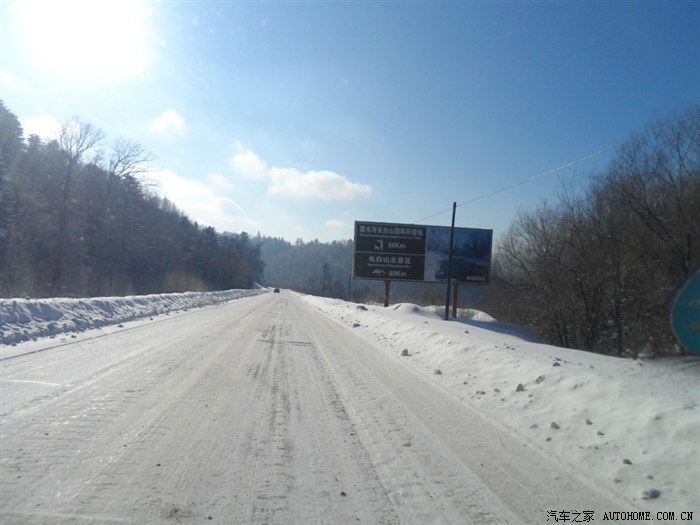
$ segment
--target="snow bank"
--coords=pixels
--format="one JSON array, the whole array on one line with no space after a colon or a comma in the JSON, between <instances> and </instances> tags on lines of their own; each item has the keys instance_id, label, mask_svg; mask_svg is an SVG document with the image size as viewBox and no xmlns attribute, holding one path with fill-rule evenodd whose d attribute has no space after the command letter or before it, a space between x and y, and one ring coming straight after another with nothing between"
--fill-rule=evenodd
<instances>
[{"instance_id":1,"label":"snow bank","mask_svg":"<svg viewBox=\"0 0 700 525\"><path fill-rule=\"evenodd\" d=\"M646 361L617 358L537 343L531 334L476 313L469 315L473 320L443 320L440 309L401 304L386 308L307 296L306 300L326 315L346 325L375 346L423 375L497 423L508 428L599 484L649 510L700 513L698 481L700 477L700 358L670 358Z\"/></svg>"},{"instance_id":2,"label":"snow bank","mask_svg":"<svg viewBox=\"0 0 700 525\"><path fill-rule=\"evenodd\" d=\"M53 336L60 333L75 332L179 311L208 306L270 291L264 288L253 290L232 290L213 292L193 292L136 296L74 299L69 298L33 299L0 299L0 344L11 344L40 337Z\"/></svg>"}]
</instances>

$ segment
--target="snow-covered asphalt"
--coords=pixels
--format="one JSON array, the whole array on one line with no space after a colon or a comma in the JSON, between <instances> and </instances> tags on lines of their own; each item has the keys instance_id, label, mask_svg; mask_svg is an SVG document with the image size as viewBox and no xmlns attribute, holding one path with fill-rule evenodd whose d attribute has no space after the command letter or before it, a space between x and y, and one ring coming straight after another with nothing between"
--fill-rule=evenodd
<instances>
[{"instance_id":1,"label":"snow-covered asphalt","mask_svg":"<svg viewBox=\"0 0 700 525\"><path fill-rule=\"evenodd\" d=\"M549 511L636 510L629 501L619 501L579 473L462 402L453 394L328 317L292 293L265 294L131 326L101 336L62 340L25 353L20 345L0 361L0 439L2 444L0 520L3 524L64 523L249 523L253 524L436 523L547 523Z\"/></svg>"}]
</instances>

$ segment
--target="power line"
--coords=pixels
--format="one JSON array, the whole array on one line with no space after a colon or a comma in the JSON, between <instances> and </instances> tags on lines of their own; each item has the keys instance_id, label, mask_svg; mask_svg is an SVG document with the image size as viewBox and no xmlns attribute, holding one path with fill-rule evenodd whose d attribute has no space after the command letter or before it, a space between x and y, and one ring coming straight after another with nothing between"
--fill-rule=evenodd
<instances>
[{"instance_id":1,"label":"power line","mask_svg":"<svg viewBox=\"0 0 700 525\"><path fill-rule=\"evenodd\" d=\"M581 158L558 167L524 179L508 186L458 204L458 207L464 205L489 197L535 180L548 175L562 171L568 168L586 161L594 157L612 150L619 146L615 145L598 151Z\"/></svg>"},{"instance_id":2,"label":"power line","mask_svg":"<svg viewBox=\"0 0 700 525\"><path fill-rule=\"evenodd\" d=\"M512 184L482 195L458 204L457 207L463 206L496 195L546 176L553 174L586 161L592 158L616 149L637 139L639 135L634 134L631 138L587 155L579 159L572 161L553 169L529 177L516 182ZM673 125L682 123L693 118L692 116L682 116L679 118L671 120L661 125L647 131L647 134L657 133ZM417 224L452 210L451 206L415 222L411 224Z\"/></svg>"},{"instance_id":3,"label":"power line","mask_svg":"<svg viewBox=\"0 0 700 525\"><path fill-rule=\"evenodd\" d=\"M615 149L622 144L616 144L585 156L579 159L567 163L558 167L521 180L509 185L493 191L457 204L457 208L498 194L528 183L548 175L553 174L586 161L594 157ZM415 224L419 223L442 214L453 209L450 207L416 221Z\"/></svg>"}]
</instances>

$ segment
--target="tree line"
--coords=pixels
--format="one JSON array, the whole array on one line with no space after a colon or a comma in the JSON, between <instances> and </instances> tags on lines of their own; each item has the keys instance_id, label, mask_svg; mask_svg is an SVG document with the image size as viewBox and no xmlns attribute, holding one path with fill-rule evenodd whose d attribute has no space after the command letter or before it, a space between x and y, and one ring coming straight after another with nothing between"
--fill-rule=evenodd
<instances>
[{"instance_id":1,"label":"tree line","mask_svg":"<svg viewBox=\"0 0 700 525\"><path fill-rule=\"evenodd\" d=\"M0 101L0 295L4 297L97 296L250 288L263 272L260 249L247 234L223 234L192 221L166 199L153 194L143 176L152 157L139 143L118 138L107 150L103 149L104 136L99 129L74 117L64 122L56 139L46 142L34 134L26 138L18 118Z\"/></svg>"},{"instance_id":2,"label":"tree line","mask_svg":"<svg viewBox=\"0 0 700 525\"><path fill-rule=\"evenodd\" d=\"M272 286L293 289L300 292L318 296L339 298L346 300L350 299L350 278L352 266L353 244L351 240L334 241L329 243L322 243L316 239L309 242L298 239L293 243L281 238L264 236L257 239L261 246L261 254L266 265L265 280Z\"/></svg>"}]
</instances>

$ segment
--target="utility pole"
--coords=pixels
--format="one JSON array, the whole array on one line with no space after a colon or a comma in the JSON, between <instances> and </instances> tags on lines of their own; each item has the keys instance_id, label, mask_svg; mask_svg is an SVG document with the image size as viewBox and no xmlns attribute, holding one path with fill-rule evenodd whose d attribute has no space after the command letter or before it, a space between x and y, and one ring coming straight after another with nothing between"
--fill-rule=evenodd
<instances>
[{"instance_id":1,"label":"utility pole","mask_svg":"<svg viewBox=\"0 0 700 525\"><path fill-rule=\"evenodd\" d=\"M445 313L444 318L446 321L449 320L450 292L450 287L452 276L452 260L454 240L454 229L456 210L457 203L455 201L453 204L452 218L450 236L450 240L448 262L447 282L446 287L446 294Z\"/></svg>"}]
</instances>

